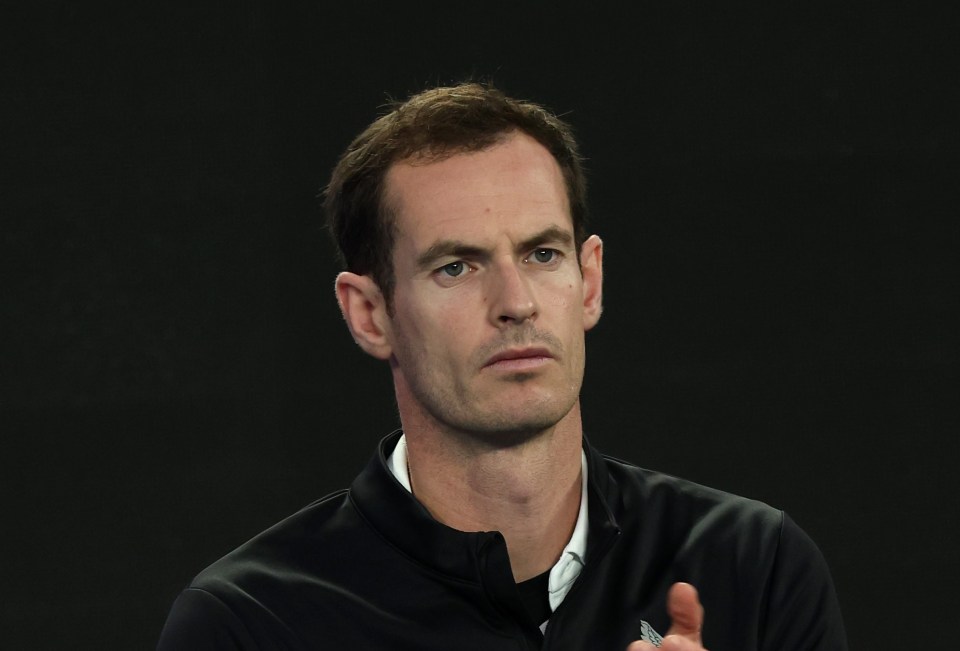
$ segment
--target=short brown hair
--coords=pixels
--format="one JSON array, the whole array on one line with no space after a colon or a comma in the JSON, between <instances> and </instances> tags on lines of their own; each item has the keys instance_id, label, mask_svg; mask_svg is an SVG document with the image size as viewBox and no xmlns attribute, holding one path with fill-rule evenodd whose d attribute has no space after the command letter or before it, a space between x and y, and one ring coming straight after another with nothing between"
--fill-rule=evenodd
<instances>
[{"instance_id":1,"label":"short brown hair","mask_svg":"<svg viewBox=\"0 0 960 651\"><path fill-rule=\"evenodd\" d=\"M578 148L569 126L543 107L535 103L512 99L489 84L465 83L455 86L430 89L392 106L390 111L376 120L356 137L341 157L324 192L324 211L342 263L351 272L372 276L390 306L394 283L392 253L395 236L393 216L385 200L385 177L392 164L415 157L437 160L460 153L480 151L496 144L511 132L523 132L541 143L556 159L565 180L578 256L586 234L586 181Z\"/></svg>"}]
</instances>

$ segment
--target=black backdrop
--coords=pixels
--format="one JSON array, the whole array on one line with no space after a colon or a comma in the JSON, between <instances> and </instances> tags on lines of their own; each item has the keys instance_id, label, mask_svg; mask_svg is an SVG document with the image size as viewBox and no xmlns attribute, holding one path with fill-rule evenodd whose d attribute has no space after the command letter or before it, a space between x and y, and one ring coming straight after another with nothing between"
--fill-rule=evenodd
<instances>
[{"instance_id":1,"label":"black backdrop","mask_svg":"<svg viewBox=\"0 0 960 651\"><path fill-rule=\"evenodd\" d=\"M388 371L356 350L340 321L331 290L336 266L318 217L317 193L340 151L387 98L471 76L493 79L508 92L547 103L574 124L589 159L594 227L606 240L606 313L588 340L589 362L583 398L587 433L607 453L769 502L790 512L819 542L833 569L853 648L941 648L952 645L957 581L958 287L956 199L960 168L958 44L950 17L869 6L775 2L752 8L707 2L637 3L628 12L518 3L352 3L301 5L249 1L220 6L37 4L15 16L4 44L3 150L2 371L3 636L6 648L131 648L152 646L174 594L203 566L298 507L347 483L396 420Z\"/></svg>"}]
</instances>

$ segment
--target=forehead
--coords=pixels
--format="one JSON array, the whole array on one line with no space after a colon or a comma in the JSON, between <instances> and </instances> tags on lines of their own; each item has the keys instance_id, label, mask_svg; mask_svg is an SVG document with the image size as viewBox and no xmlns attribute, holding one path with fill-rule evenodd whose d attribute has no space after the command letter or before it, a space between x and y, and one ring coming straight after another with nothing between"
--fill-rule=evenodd
<instances>
[{"instance_id":1,"label":"forehead","mask_svg":"<svg viewBox=\"0 0 960 651\"><path fill-rule=\"evenodd\" d=\"M476 152L458 154L437 161L423 162L415 159L398 162L389 168L386 179L386 198L394 214L398 240L412 240L413 246L428 245L432 240L447 238L490 238L502 233L517 232L518 236L546 221L573 230L564 176L555 159L545 147L526 134L514 133L492 147Z\"/></svg>"}]
</instances>

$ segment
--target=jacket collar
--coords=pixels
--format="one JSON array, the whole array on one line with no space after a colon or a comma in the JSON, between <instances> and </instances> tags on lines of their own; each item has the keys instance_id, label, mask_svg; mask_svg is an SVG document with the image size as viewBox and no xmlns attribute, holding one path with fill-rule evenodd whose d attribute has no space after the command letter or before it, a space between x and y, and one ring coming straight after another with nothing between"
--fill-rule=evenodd
<instances>
[{"instance_id":1,"label":"jacket collar","mask_svg":"<svg viewBox=\"0 0 960 651\"><path fill-rule=\"evenodd\" d=\"M399 483L387 466L387 460L403 432L397 430L382 439L375 454L351 485L350 499L364 519L396 549L422 566L465 581L483 583L482 573L491 571L492 566L510 566L500 532L462 532L447 526L434 519L422 504ZM603 457L584 440L588 469L588 491L590 528L587 557L588 565L606 553L619 530L611 507L619 501L617 488L610 478Z\"/></svg>"}]
</instances>

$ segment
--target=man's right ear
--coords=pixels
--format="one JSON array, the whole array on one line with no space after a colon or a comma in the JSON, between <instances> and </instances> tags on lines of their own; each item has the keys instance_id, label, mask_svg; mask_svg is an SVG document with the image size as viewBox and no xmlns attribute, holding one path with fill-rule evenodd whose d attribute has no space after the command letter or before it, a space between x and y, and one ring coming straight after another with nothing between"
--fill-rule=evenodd
<instances>
[{"instance_id":1,"label":"man's right ear","mask_svg":"<svg viewBox=\"0 0 960 651\"><path fill-rule=\"evenodd\" d=\"M392 350L389 340L389 318L385 299L378 286L371 277L348 272L341 272L337 277L335 283L335 291L340 308L347 325L356 343L366 352L376 358L386 360L390 357Z\"/></svg>"}]
</instances>

